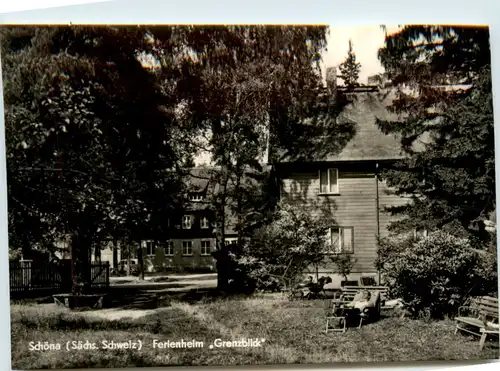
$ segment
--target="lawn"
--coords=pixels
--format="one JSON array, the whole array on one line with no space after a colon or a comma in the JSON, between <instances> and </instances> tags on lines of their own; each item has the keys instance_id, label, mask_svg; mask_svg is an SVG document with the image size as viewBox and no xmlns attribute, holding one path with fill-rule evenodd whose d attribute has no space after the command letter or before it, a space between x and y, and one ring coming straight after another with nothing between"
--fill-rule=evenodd
<instances>
[{"instance_id":1,"label":"lawn","mask_svg":"<svg viewBox=\"0 0 500 371\"><path fill-rule=\"evenodd\" d=\"M382 318L379 322L364 326L361 330L351 329L346 333L324 333L324 313L321 301L295 302L266 297L221 299L190 304L183 302L172 302L168 307L147 311L138 311L133 318L101 318L91 312L70 312L65 309L48 304L12 305L12 367L17 369L154 366L177 365L216 365L356 362L493 359L500 357L498 343L489 342L486 348L479 352L478 339L453 333L454 325L452 321L424 321L393 317ZM66 350L66 341L92 342L101 345L103 340L121 342L142 340L142 349L128 349ZM209 349L215 339L230 340L249 339L265 339L259 347L230 347ZM203 348L177 348L165 349L153 348L153 340L160 342L199 341L205 343ZM62 350L30 351L29 346L30 341L38 342L61 343Z\"/></svg>"}]
</instances>

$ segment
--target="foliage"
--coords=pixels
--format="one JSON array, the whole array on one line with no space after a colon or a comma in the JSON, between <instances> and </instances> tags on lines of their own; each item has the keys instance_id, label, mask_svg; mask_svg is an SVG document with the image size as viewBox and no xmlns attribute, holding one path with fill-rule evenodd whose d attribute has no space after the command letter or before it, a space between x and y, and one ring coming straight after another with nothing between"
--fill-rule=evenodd
<instances>
[{"instance_id":1,"label":"foliage","mask_svg":"<svg viewBox=\"0 0 500 371\"><path fill-rule=\"evenodd\" d=\"M216 242L218 261L219 283L220 289L228 280L227 274L230 269L220 265L222 260L228 261L224 240L226 227L234 217L240 246L244 234L249 235L249 224L253 226L266 218L262 205L268 203L260 179L268 177L262 163L274 163L284 157L301 158L322 153L330 153L332 148L339 149L353 131L343 130L351 124L338 124L336 118L340 111L341 104L334 103L325 93L320 70L320 53L326 46L327 27L323 26L206 26L202 27L163 27L150 29L158 73L165 89L171 89L179 98L176 117L182 128L180 138L191 148L211 155L211 161L216 167L212 172L212 179L218 186L211 202L216 214ZM174 40L184 46L178 49L170 48ZM333 136L338 137L336 141L324 139ZM164 53L168 48L172 53Z\"/></svg>"},{"instance_id":2,"label":"foliage","mask_svg":"<svg viewBox=\"0 0 500 371\"><path fill-rule=\"evenodd\" d=\"M348 276L357 262L357 258L351 255L347 254L335 254L330 256L331 261L335 264L338 273L344 277L345 281L348 281Z\"/></svg>"},{"instance_id":3,"label":"foliage","mask_svg":"<svg viewBox=\"0 0 500 371\"><path fill-rule=\"evenodd\" d=\"M320 218L315 218L302 208L280 201L270 224L259 229L243 252L239 262L247 271L250 278L254 280L257 288L266 289L272 287L291 287L297 283L306 268L322 263L324 259L326 231L330 223Z\"/></svg>"},{"instance_id":4,"label":"foliage","mask_svg":"<svg viewBox=\"0 0 500 371\"><path fill-rule=\"evenodd\" d=\"M5 86L6 135L10 234L13 248L21 247L26 256L34 247L54 251L56 241L70 234L78 281L88 281L90 248L99 249L100 241L110 237L138 240L146 233L163 233L163 221L175 208L180 183L175 173L170 170L176 167L181 151L173 147L173 121L159 106L165 100L154 75L141 64L138 53L148 47L145 30L136 27L52 27L2 28L3 79Z\"/></svg>"},{"instance_id":5,"label":"foliage","mask_svg":"<svg viewBox=\"0 0 500 371\"><path fill-rule=\"evenodd\" d=\"M496 251L486 251L473 248L467 239L459 238L444 232L436 231L421 239L416 239L412 236L400 236L384 238L379 240L379 254L377 265L391 291L391 297L402 298L405 308L414 316L427 315L436 318L454 315L461 304L470 296L474 296L490 294L497 290L496 257Z\"/></svg>"},{"instance_id":6,"label":"foliage","mask_svg":"<svg viewBox=\"0 0 500 371\"><path fill-rule=\"evenodd\" d=\"M349 40L349 45L348 54L344 61L339 66L340 73L339 77L344 81L344 85L349 89L351 89L359 85L359 75L361 67L360 63L356 61L356 56L353 50L352 40Z\"/></svg>"},{"instance_id":7,"label":"foliage","mask_svg":"<svg viewBox=\"0 0 500 371\"><path fill-rule=\"evenodd\" d=\"M379 57L386 71L387 89L396 96L390 109L401 116L396 122L379 121L380 128L387 134L400 135L402 148L408 157L385 171L382 176L399 195L412 195L412 202L404 206L392 208L388 210L403 217L391 226L392 230L402 232L421 226L431 230L443 227L453 229L455 234L475 237L486 241L490 235L485 231L484 224L495 207L494 132L489 32L487 27L450 26L405 26L396 33L386 36L385 46L379 50Z\"/></svg>"}]
</instances>

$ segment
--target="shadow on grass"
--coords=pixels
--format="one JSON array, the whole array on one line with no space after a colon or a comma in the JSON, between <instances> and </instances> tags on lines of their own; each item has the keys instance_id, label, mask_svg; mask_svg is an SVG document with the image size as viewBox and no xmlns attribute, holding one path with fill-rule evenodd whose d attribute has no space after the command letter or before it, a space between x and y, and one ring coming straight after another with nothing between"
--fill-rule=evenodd
<instances>
[{"instance_id":1,"label":"shadow on grass","mask_svg":"<svg viewBox=\"0 0 500 371\"><path fill-rule=\"evenodd\" d=\"M168 289L158 289L158 290L138 288L121 288L113 287L109 289L106 295L104 303L104 308L137 309L153 309L170 306L172 301L194 304L200 302L210 302L229 297L220 292L215 288L191 288L176 284L176 288L186 288L181 290L169 291L173 286Z\"/></svg>"}]
</instances>

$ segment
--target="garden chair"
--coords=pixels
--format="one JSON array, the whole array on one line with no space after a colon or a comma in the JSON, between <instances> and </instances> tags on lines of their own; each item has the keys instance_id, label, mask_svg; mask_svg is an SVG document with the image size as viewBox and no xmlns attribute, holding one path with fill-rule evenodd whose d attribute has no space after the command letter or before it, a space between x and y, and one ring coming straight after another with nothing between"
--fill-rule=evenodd
<instances>
[{"instance_id":1,"label":"garden chair","mask_svg":"<svg viewBox=\"0 0 500 371\"><path fill-rule=\"evenodd\" d=\"M341 296L339 299L328 300L325 308L327 312L326 319L326 334L330 331L339 331L343 333L346 331L348 325L353 321L359 321L356 327L360 329L364 323L371 322L380 319L380 292L375 290L376 291L370 292L370 298L362 310L356 308L356 304L364 296L362 291L358 292L353 298L349 297L346 298ZM331 326L332 323L338 323L341 328L336 328Z\"/></svg>"}]
</instances>

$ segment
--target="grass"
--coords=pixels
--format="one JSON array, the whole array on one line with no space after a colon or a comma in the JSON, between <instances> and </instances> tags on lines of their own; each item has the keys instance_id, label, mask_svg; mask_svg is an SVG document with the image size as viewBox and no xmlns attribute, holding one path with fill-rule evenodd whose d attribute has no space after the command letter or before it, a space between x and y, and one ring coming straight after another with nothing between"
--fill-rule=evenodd
<instances>
[{"instance_id":1,"label":"grass","mask_svg":"<svg viewBox=\"0 0 500 371\"><path fill-rule=\"evenodd\" d=\"M490 342L486 348L479 352L478 339L453 333L454 323L450 321L431 322L392 317L383 318L378 322L364 326L361 330L351 329L346 333L324 333L324 314L321 302L291 302L269 297L255 297L201 301L195 304L172 302L170 306L152 311L140 318L112 320L92 316L92 312L73 312L52 305L12 304L12 367L17 369L65 368L88 367L128 367L178 365L224 365L359 362L494 359L499 357L498 343ZM103 340L124 341L143 341L142 350L64 350L66 341L99 342ZM243 338L266 338L261 348L226 348L208 349L216 338L235 340ZM205 342L204 349L152 349L153 339L164 341L196 340ZM58 342L63 346L63 350L41 351L29 351L29 341Z\"/></svg>"}]
</instances>

